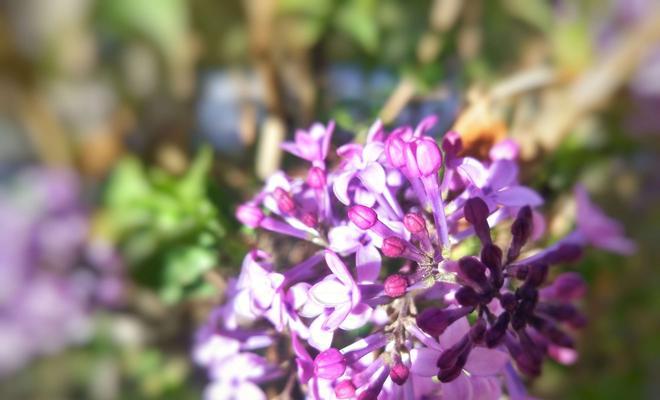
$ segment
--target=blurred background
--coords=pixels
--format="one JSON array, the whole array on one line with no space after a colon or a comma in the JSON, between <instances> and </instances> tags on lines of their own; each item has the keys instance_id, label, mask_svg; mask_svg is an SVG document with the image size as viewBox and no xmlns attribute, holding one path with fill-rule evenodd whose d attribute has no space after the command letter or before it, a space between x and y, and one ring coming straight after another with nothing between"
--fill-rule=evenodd
<instances>
[{"instance_id":1,"label":"blurred background","mask_svg":"<svg viewBox=\"0 0 660 400\"><path fill-rule=\"evenodd\" d=\"M277 145L313 121L333 119L338 124L337 144L363 133L376 117L388 124L413 123L430 113L440 116L436 136L453 127L478 157L492 144L508 136L521 142L524 180L545 195L549 230L555 238L570 229L574 212L570 199L572 185L582 181L607 212L621 220L639 248L634 256L622 257L593 252L574 267L586 275L591 287L583 305L591 321L579 338L580 360L570 368L547 363L542 378L532 383L532 394L548 399L660 399L660 199L660 4L655 0L508 0L486 1L433 0L1 0L0 15L0 399L199 399L205 377L189 362L190 347L195 328L222 295L226 277L236 272L244 253L256 239L232 218L235 206L256 191L265 176L282 167L295 172L297 166Z\"/></svg>"}]
</instances>

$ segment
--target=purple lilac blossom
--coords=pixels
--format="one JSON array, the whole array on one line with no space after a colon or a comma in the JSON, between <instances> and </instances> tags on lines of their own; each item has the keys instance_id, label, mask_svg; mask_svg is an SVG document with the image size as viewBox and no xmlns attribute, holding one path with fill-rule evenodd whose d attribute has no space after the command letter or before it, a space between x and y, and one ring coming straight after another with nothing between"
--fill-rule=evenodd
<instances>
[{"instance_id":1,"label":"purple lilac blossom","mask_svg":"<svg viewBox=\"0 0 660 400\"><path fill-rule=\"evenodd\" d=\"M379 121L370 128L365 143L347 143L337 149L340 162L334 168L326 164L333 124L315 124L308 132L297 132L295 142L285 144L285 149L310 163L308 173L298 179L278 171L255 197L237 209L237 217L250 228L263 229L315 244L318 249L297 265L287 267L272 264L270 255L255 249L247 255L238 279L230 281L226 303L213 312L225 321L214 336L202 335L196 349L212 348L217 336L246 338L246 332L270 322L273 346L290 348L293 353L278 360L281 375L297 376L299 388L309 399L496 399L505 393L516 400L527 397L522 377L539 376L545 356L567 364L578 358L569 331L584 325L585 318L574 303L587 290L577 272L561 273L553 283L547 277L551 266L576 260L588 244L623 254L633 250L632 243L622 235L621 227L602 213L579 187L575 190L580 213L576 230L543 250L531 244L543 235L544 222L536 208L542 204L542 196L519 182L517 161L518 144L508 139L493 147L488 161L461 156L462 144L459 133L447 132L440 146L426 134L438 120L429 116L416 127L402 126L388 132ZM198 357L198 363L208 368L212 383L207 393L207 399L226 399L244 389L256 393L255 384L278 378L263 357L264 349L256 349L252 375L236 377L224 352L212 367ZM238 341L232 343L232 356L250 351ZM464 249L481 242L480 251L465 256ZM212 372L225 368L227 377Z\"/></svg>"},{"instance_id":2,"label":"purple lilac blossom","mask_svg":"<svg viewBox=\"0 0 660 400\"><path fill-rule=\"evenodd\" d=\"M88 239L89 221L81 200L79 183L75 175L67 171L32 168L17 175L0 187L0 222L4 228L0 232L0 267L2 274L0 281L0 376L11 374L37 356L55 353L70 345L84 342L91 333L91 312L98 305L114 305L120 300L122 291L121 264L115 252L108 243Z\"/></svg>"}]
</instances>

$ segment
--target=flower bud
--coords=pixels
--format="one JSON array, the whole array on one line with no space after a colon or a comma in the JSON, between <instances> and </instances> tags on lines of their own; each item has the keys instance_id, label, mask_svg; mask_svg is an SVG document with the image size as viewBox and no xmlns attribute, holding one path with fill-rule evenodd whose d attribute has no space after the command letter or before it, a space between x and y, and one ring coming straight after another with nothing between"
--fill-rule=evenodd
<instances>
[{"instance_id":1,"label":"flower bud","mask_svg":"<svg viewBox=\"0 0 660 400\"><path fill-rule=\"evenodd\" d=\"M273 192L273 196L276 201L278 207L281 212L286 213L292 213L295 209L295 203L291 195L285 190L279 187L277 187Z\"/></svg>"},{"instance_id":2,"label":"flower bud","mask_svg":"<svg viewBox=\"0 0 660 400\"><path fill-rule=\"evenodd\" d=\"M415 149L415 157L418 168L422 176L429 176L437 173L441 167L443 161L441 152L435 140L429 137L424 137L414 143Z\"/></svg>"},{"instance_id":3,"label":"flower bud","mask_svg":"<svg viewBox=\"0 0 660 400\"><path fill-rule=\"evenodd\" d=\"M409 376L409 369L402 363L398 361L390 370L389 375L392 381L398 385L403 385L407 380Z\"/></svg>"},{"instance_id":4,"label":"flower bud","mask_svg":"<svg viewBox=\"0 0 660 400\"><path fill-rule=\"evenodd\" d=\"M529 271L527 275L525 284L534 287L539 287L546 280L548 272L548 266L545 264L539 264L537 265L530 266Z\"/></svg>"},{"instance_id":5,"label":"flower bud","mask_svg":"<svg viewBox=\"0 0 660 400\"><path fill-rule=\"evenodd\" d=\"M508 312L504 312L499 315L495 322L491 327L486 333L485 338L486 345L490 348L495 347L500 344L503 339L509 324L510 320L510 315Z\"/></svg>"},{"instance_id":6,"label":"flower bud","mask_svg":"<svg viewBox=\"0 0 660 400\"><path fill-rule=\"evenodd\" d=\"M325 187L326 183L326 176L324 170L318 167L314 166L309 169L307 177L306 182L311 188L318 189Z\"/></svg>"},{"instance_id":7,"label":"flower bud","mask_svg":"<svg viewBox=\"0 0 660 400\"><path fill-rule=\"evenodd\" d=\"M386 295L393 298L397 298L403 296L406 292L408 286L408 282L406 278L402 275L398 274L394 274L387 277L384 282L384 291Z\"/></svg>"},{"instance_id":8,"label":"flower bud","mask_svg":"<svg viewBox=\"0 0 660 400\"><path fill-rule=\"evenodd\" d=\"M338 350L334 348L330 348L318 354L314 360L314 372L317 377L330 380L335 380L343 374L346 368L346 362L343 354Z\"/></svg>"},{"instance_id":9,"label":"flower bud","mask_svg":"<svg viewBox=\"0 0 660 400\"><path fill-rule=\"evenodd\" d=\"M426 231L426 224L424 219L421 215L414 213L409 213L404 216L403 222L407 230L413 234L420 234Z\"/></svg>"},{"instance_id":10,"label":"flower bud","mask_svg":"<svg viewBox=\"0 0 660 400\"><path fill-rule=\"evenodd\" d=\"M512 293L508 292L501 295L500 299L500 303L503 308L508 311L511 312L516 308L517 302L515 295Z\"/></svg>"},{"instance_id":11,"label":"flower bud","mask_svg":"<svg viewBox=\"0 0 660 400\"><path fill-rule=\"evenodd\" d=\"M571 243L563 243L556 249L552 251L545 255L543 259L547 263L552 265L567 262L572 262L577 260L581 257L582 253L582 248L580 245Z\"/></svg>"},{"instance_id":12,"label":"flower bud","mask_svg":"<svg viewBox=\"0 0 660 400\"><path fill-rule=\"evenodd\" d=\"M486 266L480 261L475 257L471 256L467 256L459 259L459 269L460 275L465 278L474 283L478 285L482 288L488 288L489 286L485 272Z\"/></svg>"},{"instance_id":13,"label":"flower bud","mask_svg":"<svg viewBox=\"0 0 660 400\"><path fill-rule=\"evenodd\" d=\"M355 205L350 207L348 211L348 218L357 226L361 229L365 230L369 229L375 225L378 219L376 212L372 208L361 205Z\"/></svg>"},{"instance_id":14,"label":"flower bud","mask_svg":"<svg viewBox=\"0 0 660 400\"><path fill-rule=\"evenodd\" d=\"M336 385L334 389L335 395L339 399L348 399L354 397L356 389L353 383L349 380L343 380Z\"/></svg>"},{"instance_id":15,"label":"flower bud","mask_svg":"<svg viewBox=\"0 0 660 400\"><path fill-rule=\"evenodd\" d=\"M405 152L406 145L405 134L404 130L396 132L392 132L386 141L385 146L385 152L387 156L389 162L396 168L401 168L406 165Z\"/></svg>"},{"instance_id":16,"label":"flower bud","mask_svg":"<svg viewBox=\"0 0 660 400\"><path fill-rule=\"evenodd\" d=\"M520 209L511 227L512 242L507 255L509 261L515 260L519 256L521 248L523 247L528 240L533 230L533 220L531 208L528 205Z\"/></svg>"},{"instance_id":17,"label":"flower bud","mask_svg":"<svg viewBox=\"0 0 660 400\"><path fill-rule=\"evenodd\" d=\"M480 197L475 197L467 200L464 206L464 214L465 218L474 228L476 234L482 243L482 244L491 243L490 230L487 220L489 213L489 209L486 203Z\"/></svg>"},{"instance_id":18,"label":"flower bud","mask_svg":"<svg viewBox=\"0 0 660 400\"><path fill-rule=\"evenodd\" d=\"M475 306L481 303L483 299L481 295L475 291L472 287L468 286L463 286L456 292L455 297L456 301L463 306Z\"/></svg>"},{"instance_id":19,"label":"flower bud","mask_svg":"<svg viewBox=\"0 0 660 400\"><path fill-rule=\"evenodd\" d=\"M442 140L442 148L445 153L447 157L454 157L458 155L463 147L462 140L459 134L455 131L448 131L444 136Z\"/></svg>"},{"instance_id":20,"label":"flower bud","mask_svg":"<svg viewBox=\"0 0 660 400\"><path fill-rule=\"evenodd\" d=\"M264 215L261 209L251 204L245 204L238 207L236 213L236 218L242 223L247 226L251 228L257 228L260 224L264 217Z\"/></svg>"},{"instance_id":21,"label":"flower bud","mask_svg":"<svg viewBox=\"0 0 660 400\"><path fill-rule=\"evenodd\" d=\"M554 298L565 301L569 301L577 299L583 296L586 291L586 284L583 278L578 273L572 272L566 272L568 273L563 273L557 276L551 287L553 296Z\"/></svg>"},{"instance_id":22,"label":"flower bud","mask_svg":"<svg viewBox=\"0 0 660 400\"><path fill-rule=\"evenodd\" d=\"M316 227L318 223L318 219L315 213L306 213L302 215L301 220L305 225L311 228L312 228Z\"/></svg>"},{"instance_id":23,"label":"flower bud","mask_svg":"<svg viewBox=\"0 0 660 400\"><path fill-rule=\"evenodd\" d=\"M393 257L391 258L399 257L403 254L406 249L406 242L399 238L395 236L391 236L384 239L381 250L387 257Z\"/></svg>"},{"instance_id":24,"label":"flower bud","mask_svg":"<svg viewBox=\"0 0 660 400\"><path fill-rule=\"evenodd\" d=\"M462 308L450 309L428 308L418 315L416 319L418 327L432 336L438 336L444 332L448 326L452 324L457 320L470 313L474 309L471 307L460 307Z\"/></svg>"}]
</instances>

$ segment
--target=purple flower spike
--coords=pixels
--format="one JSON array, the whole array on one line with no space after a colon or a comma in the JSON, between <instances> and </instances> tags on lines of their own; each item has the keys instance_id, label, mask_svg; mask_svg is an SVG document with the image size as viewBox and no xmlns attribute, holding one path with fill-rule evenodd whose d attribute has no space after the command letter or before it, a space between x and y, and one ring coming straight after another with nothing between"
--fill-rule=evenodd
<instances>
[{"instance_id":1,"label":"purple flower spike","mask_svg":"<svg viewBox=\"0 0 660 400\"><path fill-rule=\"evenodd\" d=\"M344 356L340 351L334 348L330 348L318 354L314 360L314 372L317 377L329 380L334 380L340 377L346 369L346 362Z\"/></svg>"},{"instance_id":2,"label":"purple flower spike","mask_svg":"<svg viewBox=\"0 0 660 400\"><path fill-rule=\"evenodd\" d=\"M236 218L242 223L247 226L251 228L258 228L264 218L263 212L257 207L253 205L249 204L245 204L238 207L236 213Z\"/></svg>"},{"instance_id":3,"label":"purple flower spike","mask_svg":"<svg viewBox=\"0 0 660 400\"><path fill-rule=\"evenodd\" d=\"M367 230L374 226L378 220L376 212L372 208L361 205L355 205L350 207L348 211L348 218L358 227L363 230Z\"/></svg>"},{"instance_id":4,"label":"purple flower spike","mask_svg":"<svg viewBox=\"0 0 660 400\"><path fill-rule=\"evenodd\" d=\"M402 296L405 294L408 287L408 282L406 278L402 275L398 274L393 274L386 278L384 282L384 291L386 295L393 298L397 298Z\"/></svg>"}]
</instances>

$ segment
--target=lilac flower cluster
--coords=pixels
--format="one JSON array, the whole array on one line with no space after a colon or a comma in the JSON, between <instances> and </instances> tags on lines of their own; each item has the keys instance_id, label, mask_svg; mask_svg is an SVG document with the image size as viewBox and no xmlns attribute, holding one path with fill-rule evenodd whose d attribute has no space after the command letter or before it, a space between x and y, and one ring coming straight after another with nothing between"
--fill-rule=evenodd
<instances>
[{"instance_id":1,"label":"lilac flower cluster","mask_svg":"<svg viewBox=\"0 0 660 400\"><path fill-rule=\"evenodd\" d=\"M2 273L0 284L0 376L5 376L19 369L35 357L56 352L71 344L80 343L91 334L91 309L95 304L113 305L120 299L122 288L121 264L112 248L106 243L88 241L89 220L80 200L80 186L74 174L65 171L32 168L15 176L13 181L0 186L0 221L3 227L0 231L0 269Z\"/></svg>"},{"instance_id":2,"label":"lilac flower cluster","mask_svg":"<svg viewBox=\"0 0 660 400\"><path fill-rule=\"evenodd\" d=\"M620 226L602 214L589 200L583 188L577 188L578 222L576 230L546 249L530 252L528 243L539 239L544 229L543 217L535 210L544 202L539 194L518 182L518 146L508 139L494 146L487 161L462 156L462 140L456 132L445 133L440 146L427 133L437 120L430 116L415 127L402 126L387 132L379 121L369 129L365 144L349 143L338 148L339 163L332 169L327 162L333 125L314 124L309 131L297 131L294 142L284 144L284 149L310 163L305 178L290 178L281 171L269 179L261 192L237 209L237 218L248 227L266 230L315 244L319 249L297 265L286 268L274 265L271 255L256 249L247 254L238 278L230 281L226 303L217 309L199 335L194 351L198 363L208 369L211 381L205 396L209 399L224 399L248 390L252 399L267 398L258 385L286 376L297 377L299 390L311 399L497 399L505 390L512 399L526 398L521 376L538 376L545 355L567 364L577 357L569 330L583 326L585 319L573 302L585 292L585 284L577 273L562 273L548 284L549 267L578 258L587 244L621 252L633 251L632 243L623 237ZM476 255L464 254L471 244L482 243ZM290 392L295 383L290 380L283 388ZM270 346L270 351L253 351Z\"/></svg>"}]
</instances>

